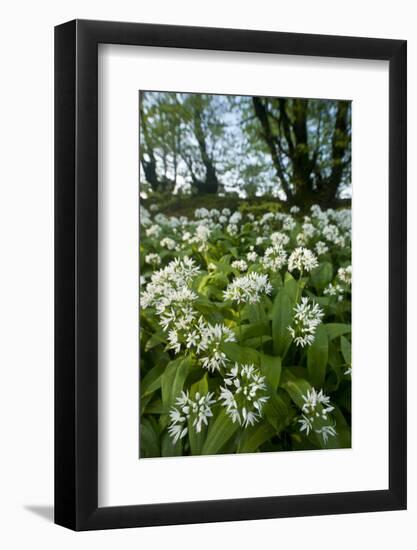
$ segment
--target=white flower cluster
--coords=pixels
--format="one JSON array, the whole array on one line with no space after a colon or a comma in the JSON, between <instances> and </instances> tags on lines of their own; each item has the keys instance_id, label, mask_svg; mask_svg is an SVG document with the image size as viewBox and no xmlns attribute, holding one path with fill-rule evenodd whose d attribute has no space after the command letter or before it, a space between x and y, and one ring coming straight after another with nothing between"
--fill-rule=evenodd
<instances>
[{"instance_id":1,"label":"white flower cluster","mask_svg":"<svg viewBox=\"0 0 417 550\"><path fill-rule=\"evenodd\" d=\"M316 257L311 250L303 247L297 247L291 254L288 260L288 270L291 272L295 270L308 272L318 266L318 261Z\"/></svg>"},{"instance_id":2,"label":"white flower cluster","mask_svg":"<svg viewBox=\"0 0 417 550\"><path fill-rule=\"evenodd\" d=\"M221 349L221 343L235 342L236 338L234 332L223 324L210 325L201 316L196 326L186 336L186 347L194 349L196 354L199 358L202 367L212 372L221 370L219 369L225 366L228 360L225 354Z\"/></svg>"},{"instance_id":3,"label":"white flower cluster","mask_svg":"<svg viewBox=\"0 0 417 550\"><path fill-rule=\"evenodd\" d=\"M248 267L247 262L243 260L236 260L231 263L231 266L233 269L237 269L239 271L243 272L247 271Z\"/></svg>"},{"instance_id":4,"label":"white flower cluster","mask_svg":"<svg viewBox=\"0 0 417 550\"><path fill-rule=\"evenodd\" d=\"M209 418L213 416L211 407L216 401L213 397L214 393L209 393L202 395L198 392L195 394L194 399L191 399L188 392L182 391L180 396L176 400L176 407L171 408L169 415L170 419L170 424L168 428L168 433L173 439L174 444L188 433L189 420L192 420L192 427L200 434L203 424L207 426Z\"/></svg>"},{"instance_id":5,"label":"white flower cluster","mask_svg":"<svg viewBox=\"0 0 417 550\"><path fill-rule=\"evenodd\" d=\"M184 256L182 259L178 258L172 261L164 268L154 272L150 280L145 289L141 294L141 307L145 308L153 307L159 318L159 321L164 331L172 331L174 326L177 331L179 329L186 330L196 317L196 313L191 305L197 298L197 294L188 286L192 279L199 273L199 269L195 265L194 260ZM173 333L170 333L170 344L177 352L181 349L174 337Z\"/></svg>"},{"instance_id":6,"label":"white flower cluster","mask_svg":"<svg viewBox=\"0 0 417 550\"><path fill-rule=\"evenodd\" d=\"M322 291L324 295L332 296L336 297L338 301L342 301L343 299L344 289L339 284L335 284L331 283Z\"/></svg>"},{"instance_id":7,"label":"white flower cluster","mask_svg":"<svg viewBox=\"0 0 417 550\"><path fill-rule=\"evenodd\" d=\"M160 264L161 263L161 259L159 255L155 253L150 253L145 256L145 262L151 265L153 265L155 266Z\"/></svg>"},{"instance_id":8,"label":"white flower cluster","mask_svg":"<svg viewBox=\"0 0 417 550\"><path fill-rule=\"evenodd\" d=\"M236 363L225 374L224 382L225 386L220 387L218 399L214 399L214 393L210 392L202 396L198 391L192 400L188 391L182 391L169 413L170 421L168 432L174 443L187 435L190 426L195 429L196 433L200 433L203 425L207 426L209 418L213 416L211 406L218 402L225 408L228 415L234 423L238 422L243 428L253 425L261 419L263 406L269 398L266 392L265 378L253 364L242 364Z\"/></svg>"},{"instance_id":9,"label":"white flower cluster","mask_svg":"<svg viewBox=\"0 0 417 550\"><path fill-rule=\"evenodd\" d=\"M302 414L299 420L301 432L305 431L308 436L313 429L316 433L321 435L325 444L327 443L328 437L338 435L334 427L335 426L327 425L317 426L317 421L327 421L329 413L335 409L330 403L330 397L326 396L321 389L318 393L314 386L312 389L307 391L306 395L301 396L304 402L302 409Z\"/></svg>"},{"instance_id":10,"label":"white flower cluster","mask_svg":"<svg viewBox=\"0 0 417 550\"><path fill-rule=\"evenodd\" d=\"M350 266L346 266L348 267L338 269L338 278L344 283L348 285L350 285L352 280L352 267Z\"/></svg>"},{"instance_id":11,"label":"white flower cluster","mask_svg":"<svg viewBox=\"0 0 417 550\"><path fill-rule=\"evenodd\" d=\"M285 265L287 258L287 254L282 245L276 245L267 248L263 257L261 261L265 269L272 271L277 271L281 269Z\"/></svg>"},{"instance_id":12,"label":"white flower cluster","mask_svg":"<svg viewBox=\"0 0 417 550\"><path fill-rule=\"evenodd\" d=\"M252 272L246 275L237 277L230 283L228 285L226 289L223 293L225 300L233 301L239 304L244 303L254 304L259 302L262 294L270 294L272 291L272 286L270 283L267 275L254 272Z\"/></svg>"},{"instance_id":13,"label":"white flower cluster","mask_svg":"<svg viewBox=\"0 0 417 550\"><path fill-rule=\"evenodd\" d=\"M317 303L313 303L306 297L302 297L301 302L296 305L294 309L295 312L292 326L289 326L288 329L297 346L305 347L306 345L310 345L314 342L317 326L321 323L324 313Z\"/></svg>"},{"instance_id":14,"label":"white flower cluster","mask_svg":"<svg viewBox=\"0 0 417 550\"><path fill-rule=\"evenodd\" d=\"M319 256L323 255L327 253L329 249L327 245L322 241L318 241L315 245L315 248L314 246L317 255Z\"/></svg>"},{"instance_id":15,"label":"white flower cluster","mask_svg":"<svg viewBox=\"0 0 417 550\"><path fill-rule=\"evenodd\" d=\"M234 423L237 422L244 427L250 426L254 424L261 418L263 405L270 398L266 393L265 377L261 375L258 369L252 364L241 364L235 363L226 374L224 380L225 386L220 389L220 399L228 414Z\"/></svg>"}]
</instances>

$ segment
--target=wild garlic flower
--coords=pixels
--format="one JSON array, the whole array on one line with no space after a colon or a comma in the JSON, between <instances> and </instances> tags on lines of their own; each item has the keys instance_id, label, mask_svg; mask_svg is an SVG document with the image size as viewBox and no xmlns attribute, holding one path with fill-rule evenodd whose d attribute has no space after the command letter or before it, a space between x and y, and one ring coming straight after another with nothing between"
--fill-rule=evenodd
<instances>
[{"instance_id":1,"label":"wild garlic flower","mask_svg":"<svg viewBox=\"0 0 417 550\"><path fill-rule=\"evenodd\" d=\"M251 262L256 262L258 255L255 251L251 251L247 253L247 260Z\"/></svg>"},{"instance_id":2,"label":"wild garlic flower","mask_svg":"<svg viewBox=\"0 0 417 550\"><path fill-rule=\"evenodd\" d=\"M338 278L343 282L346 284L350 285L352 280L352 266L346 266L348 267L340 268L338 270Z\"/></svg>"},{"instance_id":3,"label":"wild garlic flower","mask_svg":"<svg viewBox=\"0 0 417 550\"><path fill-rule=\"evenodd\" d=\"M187 330L196 317L196 313L193 309L192 304L198 296L188 285L199 272L192 259L185 257L181 259L177 258L169 263L166 267L153 273L150 280L141 294L140 303L143 308L153 307L156 313L159 317L159 322L164 331L174 330ZM172 334L170 342L175 350L179 351L178 342L174 340Z\"/></svg>"},{"instance_id":4,"label":"wild garlic flower","mask_svg":"<svg viewBox=\"0 0 417 550\"><path fill-rule=\"evenodd\" d=\"M262 294L270 294L272 291L272 286L270 283L267 275L254 272L252 272L246 275L237 277L230 283L228 285L226 289L223 293L225 300L233 301L239 304L242 303L248 303L253 304L259 302Z\"/></svg>"},{"instance_id":5,"label":"wild garlic flower","mask_svg":"<svg viewBox=\"0 0 417 550\"><path fill-rule=\"evenodd\" d=\"M326 444L329 436L335 436L337 433L334 426L324 425L320 425L323 421L327 421L329 413L335 409L330 403L330 397L326 396L322 390L318 391L313 387L306 394L302 396L304 403L302 407L302 414L298 421L300 425L300 432L305 431L307 436L313 430L323 438L323 442Z\"/></svg>"},{"instance_id":6,"label":"wild garlic flower","mask_svg":"<svg viewBox=\"0 0 417 550\"><path fill-rule=\"evenodd\" d=\"M332 224L326 224L322 229L322 233L325 238L329 241L333 243L337 246L344 247L345 245L345 240L344 236L340 233L339 229L336 225Z\"/></svg>"},{"instance_id":7,"label":"wild garlic flower","mask_svg":"<svg viewBox=\"0 0 417 550\"><path fill-rule=\"evenodd\" d=\"M303 232L301 232L296 235L296 242L298 246L303 246L307 244L307 240L308 240L306 236Z\"/></svg>"},{"instance_id":8,"label":"wild garlic flower","mask_svg":"<svg viewBox=\"0 0 417 550\"><path fill-rule=\"evenodd\" d=\"M171 409L169 414L170 420L170 424L168 428L168 432L174 443L185 436L188 432L189 420L193 420L191 426L195 429L196 433L200 433L203 424L207 426L209 418L213 416L211 407L216 401L213 397L214 393L209 393L202 395L198 392L195 394L194 399L191 399L188 392L182 391L180 396L176 400L176 406Z\"/></svg>"},{"instance_id":9,"label":"wild garlic flower","mask_svg":"<svg viewBox=\"0 0 417 550\"><path fill-rule=\"evenodd\" d=\"M292 231L296 226L296 222L291 215L284 215L283 222L283 226L282 226L284 231Z\"/></svg>"},{"instance_id":10,"label":"wild garlic flower","mask_svg":"<svg viewBox=\"0 0 417 550\"><path fill-rule=\"evenodd\" d=\"M302 247L297 247L291 254L288 260L288 270L291 272L295 270L304 271L310 271L314 268L318 266L318 261L315 255L309 249Z\"/></svg>"},{"instance_id":11,"label":"wild garlic flower","mask_svg":"<svg viewBox=\"0 0 417 550\"><path fill-rule=\"evenodd\" d=\"M236 225L239 224L242 219L242 215L239 211L235 211L230 217L229 222Z\"/></svg>"},{"instance_id":12,"label":"wild garlic flower","mask_svg":"<svg viewBox=\"0 0 417 550\"><path fill-rule=\"evenodd\" d=\"M300 423L300 432L301 432L305 431L308 436L311 430L312 430L313 424L311 420L307 416L303 414L299 420L298 418L298 423Z\"/></svg>"},{"instance_id":13,"label":"wild garlic flower","mask_svg":"<svg viewBox=\"0 0 417 550\"><path fill-rule=\"evenodd\" d=\"M317 255L320 256L327 253L329 249L328 248L326 244L322 241L318 241L315 246L315 250Z\"/></svg>"},{"instance_id":14,"label":"wild garlic flower","mask_svg":"<svg viewBox=\"0 0 417 550\"><path fill-rule=\"evenodd\" d=\"M310 238L314 236L315 235L317 230L316 229L310 222L306 222L302 225L302 229L304 234L307 238ZM308 217L305 217L305 219L308 219Z\"/></svg>"},{"instance_id":15,"label":"wild garlic flower","mask_svg":"<svg viewBox=\"0 0 417 550\"><path fill-rule=\"evenodd\" d=\"M312 418L321 416L325 420L327 420L327 413L335 409L330 403L330 397L325 395L322 389L318 392L313 386L310 391L309 389L306 394L302 396L304 403L302 407L302 412Z\"/></svg>"},{"instance_id":16,"label":"wild garlic flower","mask_svg":"<svg viewBox=\"0 0 417 550\"><path fill-rule=\"evenodd\" d=\"M275 245L277 246L268 247L265 251L264 255L261 261L266 270L277 271L281 269L285 265L287 258L287 254L282 245Z\"/></svg>"},{"instance_id":17,"label":"wild garlic flower","mask_svg":"<svg viewBox=\"0 0 417 550\"><path fill-rule=\"evenodd\" d=\"M242 364L236 363L226 374L224 381L225 385L220 390L220 400L225 408L227 413L234 423L238 422L241 426L245 427L253 425L262 417L262 407L269 398L266 391L265 377L261 375L259 370L252 364Z\"/></svg>"},{"instance_id":18,"label":"wild garlic flower","mask_svg":"<svg viewBox=\"0 0 417 550\"><path fill-rule=\"evenodd\" d=\"M156 237L156 238L160 235L161 231L161 227L159 225L153 224L155 225L151 225L147 230L146 228L146 236L149 237Z\"/></svg>"},{"instance_id":19,"label":"wild garlic flower","mask_svg":"<svg viewBox=\"0 0 417 550\"><path fill-rule=\"evenodd\" d=\"M231 267L234 269L236 269L239 271L243 272L247 271L248 267L246 261L242 260L236 260L231 263Z\"/></svg>"},{"instance_id":20,"label":"wild garlic flower","mask_svg":"<svg viewBox=\"0 0 417 550\"><path fill-rule=\"evenodd\" d=\"M212 325L208 323L200 316L198 324L187 336L187 348L195 348L198 357L202 367L212 372L217 371L224 367L228 361L226 354L221 349L221 343L235 342L236 338L234 332L229 328L223 324Z\"/></svg>"},{"instance_id":21,"label":"wild garlic flower","mask_svg":"<svg viewBox=\"0 0 417 550\"><path fill-rule=\"evenodd\" d=\"M295 312L292 326L289 326L288 329L297 346L305 347L306 345L310 345L314 342L317 326L321 323L324 313L317 303L313 303L307 297L303 297L300 303L295 306L294 311Z\"/></svg>"},{"instance_id":22,"label":"wild garlic flower","mask_svg":"<svg viewBox=\"0 0 417 550\"><path fill-rule=\"evenodd\" d=\"M210 230L206 225L201 224L197 226L196 230L196 234L195 236L198 242L205 243L206 243L210 236L211 231Z\"/></svg>"},{"instance_id":23,"label":"wild garlic flower","mask_svg":"<svg viewBox=\"0 0 417 550\"><path fill-rule=\"evenodd\" d=\"M338 301L342 301L343 299L344 289L338 284L334 284L330 283L323 291L323 295L333 296L337 297Z\"/></svg>"},{"instance_id":24,"label":"wild garlic flower","mask_svg":"<svg viewBox=\"0 0 417 550\"><path fill-rule=\"evenodd\" d=\"M281 232L278 231L271 234L270 239L273 246L284 246L288 244L290 239L289 238L285 233Z\"/></svg>"},{"instance_id":25,"label":"wild garlic flower","mask_svg":"<svg viewBox=\"0 0 417 550\"><path fill-rule=\"evenodd\" d=\"M161 259L159 255L155 253L150 253L145 256L145 262L148 264L153 265L155 266L160 264L161 263Z\"/></svg>"},{"instance_id":26,"label":"wild garlic flower","mask_svg":"<svg viewBox=\"0 0 417 550\"><path fill-rule=\"evenodd\" d=\"M174 250L177 245L177 244L174 240L169 237L164 237L159 244L160 244L162 248L166 248L169 250Z\"/></svg>"},{"instance_id":27,"label":"wild garlic flower","mask_svg":"<svg viewBox=\"0 0 417 550\"><path fill-rule=\"evenodd\" d=\"M268 212L264 214L261 219L260 222L261 225L264 225L274 220L275 215L271 212Z\"/></svg>"},{"instance_id":28,"label":"wild garlic flower","mask_svg":"<svg viewBox=\"0 0 417 550\"><path fill-rule=\"evenodd\" d=\"M326 426L322 426L322 427L314 430L316 433L322 436L324 444L327 444L328 438L330 436L335 436L337 435L337 431L336 431L334 426Z\"/></svg>"},{"instance_id":29,"label":"wild garlic flower","mask_svg":"<svg viewBox=\"0 0 417 550\"><path fill-rule=\"evenodd\" d=\"M195 218L203 219L209 217L209 211L205 208L204 207L202 208L196 209L194 213Z\"/></svg>"},{"instance_id":30,"label":"wild garlic flower","mask_svg":"<svg viewBox=\"0 0 417 550\"><path fill-rule=\"evenodd\" d=\"M236 224L230 223L229 224L226 229L227 233L231 236L236 236L238 233L238 227Z\"/></svg>"},{"instance_id":31,"label":"wild garlic flower","mask_svg":"<svg viewBox=\"0 0 417 550\"><path fill-rule=\"evenodd\" d=\"M296 214L300 212L300 208L299 207L294 205L290 209L290 213L292 214Z\"/></svg>"},{"instance_id":32,"label":"wild garlic flower","mask_svg":"<svg viewBox=\"0 0 417 550\"><path fill-rule=\"evenodd\" d=\"M264 242L265 238L260 236L256 238L256 245L258 246L262 244Z\"/></svg>"}]
</instances>

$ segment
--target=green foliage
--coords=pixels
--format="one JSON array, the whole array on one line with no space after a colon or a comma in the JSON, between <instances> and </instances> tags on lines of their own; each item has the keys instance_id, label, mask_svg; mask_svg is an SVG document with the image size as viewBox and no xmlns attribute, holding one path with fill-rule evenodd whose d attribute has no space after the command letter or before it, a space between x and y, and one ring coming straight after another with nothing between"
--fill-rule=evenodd
<instances>
[{"instance_id":1,"label":"green foliage","mask_svg":"<svg viewBox=\"0 0 417 550\"><path fill-rule=\"evenodd\" d=\"M253 215L254 209L244 209L236 216L237 210L225 213L226 222L220 221L221 210L202 210L181 221L162 215L157 200L154 208L141 212L140 409L140 456L147 457L304 450L350 447L351 441L351 295L349 282L341 279L339 269L349 266L351 259L349 213L313 211L307 221L301 214L266 211ZM289 259L301 242L313 255L315 262L295 267ZM243 279L259 284L239 301L233 293L233 286ZM324 236L326 224L337 226L340 235L337 244ZM283 254L281 263L273 265L265 261L273 256L267 251L275 247L274 252ZM258 385L250 399L239 388L249 387L251 379ZM318 242L325 242L327 250L318 255L314 252ZM303 234L306 222L315 228L311 236ZM192 258L189 275L184 267L186 258ZM227 401L229 389L235 396ZM255 414L246 423L250 410ZM259 409L251 404L257 401Z\"/></svg>"}]
</instances>

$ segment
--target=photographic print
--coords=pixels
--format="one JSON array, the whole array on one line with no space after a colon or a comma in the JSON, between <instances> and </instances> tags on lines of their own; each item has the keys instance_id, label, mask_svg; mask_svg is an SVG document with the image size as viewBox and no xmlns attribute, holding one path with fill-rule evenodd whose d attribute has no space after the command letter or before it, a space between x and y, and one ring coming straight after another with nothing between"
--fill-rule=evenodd
<instances>
[{"instance_id":1,"label":"photographic print","mask_svg":"<svg viewBox=\"0 0 417 550\"><path fill-rule=\"evenodd\" d=\"M351 272L351 102L346 100L242 96L155 91L139 91L139 181L140 225L139 229L140 299L139 310L140 458L335 449L351 447Z\"/></svg>"}]
</instances>

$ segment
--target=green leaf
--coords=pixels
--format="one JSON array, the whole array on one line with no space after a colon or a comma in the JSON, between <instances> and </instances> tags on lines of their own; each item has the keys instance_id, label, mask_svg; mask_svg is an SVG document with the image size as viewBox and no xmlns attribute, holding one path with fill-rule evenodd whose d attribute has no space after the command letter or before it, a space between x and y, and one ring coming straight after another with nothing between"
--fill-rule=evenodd
<instances>
[{"instance_id":1,"label":"green leaf","mask_svg":"<svg viewBox=\"0 0 417 550\"><path fill-rule=\"evenodd\" d=\"M303 279L300 284L297 282L291 274L287 272L285 275L284 282L285 280L284 287L292 302L293 307L297 301L298 293L299 295L300 285L302 288L305 284L306 279Z\"/></svg>"},{"instance_id":2,"label":"green leaf","mask_svg":"<svg viewBox=\"0 0 417 550\"><path fill-rule=\"evenodd\" d=\"M270 424L263 422L263 423L252 426L246 429L243 436L239 446L238 452L243 453L256 452L263 443L267 441L275 434L275 430Z\"/></svg>"},{"instance_id":3,"label":"green leaf","mask_svg":"<svg viewBox=\"0 0 417 550\"><path fill-rule=\"evenodd\" d=\"M140 383L140 388L141 396L144 397L150 394L161 387L162 381L162 375L165 370L165 365L158 365L149 370Z\"/></svg>"},{"instance_id":4,"label":"green leaf","mask_svg":"<svg viewBox=\"0 0 417 550\"><path fill-rule=\"evenodd\" d=\"M145 351L148 351L160 344L166 344L166 339L162 331L157 333L154 333L147 341L145 345Z\"/></svg>"},{"instance_id":5,"label":"green leaf","mask_svg":"<svg viewBox=\"0 0 417 550\"><path fill-rule=\"evenodd\" d=\"M324 325L326 329L328 334L329 340L332 340L344 334L350 333L351 331L351 325L349 324L333 323L329 323Z\"/></svg>"},{"instance_id":6,"label":"green leaf","mask_svg":"<svg viewBox=\"0 0 417 550\"><path fill-rule=\"evenodd\" d=\"M140 453L141 457L147 458L152 457L156 457L160 456L159 441L158 435L156 431L155 427L152 422L148 418L143 418L140 427L140 447L141 451Z\"/></svg>"},{"instance_id":7,"label":"green leaf","mask_svg":"<svg viewBox=\"0 0 417 550\"><path fill-rule=\"evenodd\" d=\"M284 368L281 377L281 386L289 395L294 403L301 409L304 404L303 396L307 394L307 391L311 390L311 385L305 378L301 378L294 375L291 371L291 367L289 368Z\"/></svg>"},{"instance_id":8,"label":"green leaf","mask_svg":"<svg viewBox=\"0 0 417 550\"><path fill-rule=\"evenodd\" d=\"M206 455L215 454L219 452L222 448L238 429L240 424L236 423L233 423L231 419L227 414L224 408L222 408L210 426L208 432L201 454Z\"/></svg>"},{"instance_id":9,"label":"green leaf","mask_svg":"<svg viewBox=\"0 0 417 550\"><path fill-rule=\"evenodd\" d=\"M309 347L307 353L307 367L312 384L317 387L321 387L323 385L325 378L328 359L328 339L327 332L323 325L319 325L316 330L314 342Z\"/></svg>"},{"instance_id":10,"label":"green leaf","mask_svg":"<svg viewBox=\"0 0 417 550\"><path fill-rule=\"evenodd\" d=\"M291 326L293 317L293 303L285 287L284 287L275 298L272 310L272 333L274 354L279 356L284 357L290 345L292 339L288 327Z\"/></svg>"},{"instance_id":11,"label":"green leaf","mask_svg":"<svg viewBox=\"0 0 417 550\"><path fill-rule=\"evenodd\" d=\"M341 345L341 350L344 360L347 364L351 364L352 359L351 356L351 343L343 336L341 336L341 341L340 339Z\"/></svg>"},{"instance_id":12,"label":"green leaf","mask_svg":"<svg viewBox=\"0 0 417 550\"><path fill-rule=\"evenodd\" d=\"M176 443L174 444L172 439L166 430L162 437L161 446L161 457L169 457L182 456L183 452L182 451L182 439L178 439Z\"/></svg>"},{"instance_id":13,"label":"green leaf","mask_svg":"<svg viewBox=\"0 0 417 550\"><path fill-rule=\"evenodd\" d=\"M191 356L184 358L180 358L169 363L168 364L162 377L162 403L169 406L174 404L175 400L183 389L183 386L189 372L192 362Z\"/></svg>"},{"instance_id":14,"label":"green leaf","mask_svg":"<svg viewBox=\"0 0 417 550\"><path fill-rule=\"evenodd\" d=\"M323 262L316 268L311 271L310 276L310 281L313 286L319 291L323 290L333 279L333 265L329 262Z\"/></svg>"},{"instance_id":15,"label":"green leaf","mask_svg":"<svg viewBox=\"0 0 417 550\"><path fill-rule=\"evenodd\" d=\"M242 339L244 340L255 337L259 337L265 335L270 335L269 325L269 321L259 321L246 325L242 325Z\"/></svg>"},{"instance_id":16,"label":"green leaf","mask_svg":"<svg viewBox=\"0 0 417 550\"><path fill-rule=\"evenodd\" d=\"M235 343L222 343L221 348L230 360L237 362L241 364L245 364L252 363L259 366L259 353L255 349L241 346Z\"/></svg>"},{"instance_id":17,"label":"green leaf","mask_svg":"<svg viewBox=\"0 0 417 550\"><path fill-rule=\"evenodd\" d=\"M279 388L278 393L270 391L270 397L263 407L263 413L268 422L275 428L275 432L278 433L288 425L294 415L294 410L290 404L290 399L285 391Z\"/></svg>"},{"instance_id":18,"label":"green leaf","mask_svg":"<svg viewBox=\"0 0 417 550\"><path fill-rule=\"evenodd\" d=\"M275 357L263 354L260 354L260 358L261 372L266 378L273 390L276 390L279 384L281 373L281 357Z\"/></svg>"}]
</instances>

